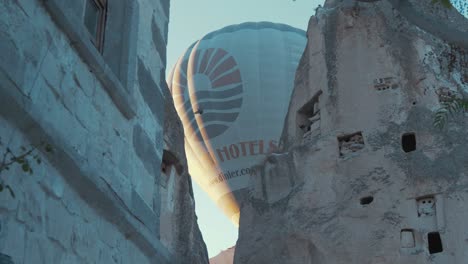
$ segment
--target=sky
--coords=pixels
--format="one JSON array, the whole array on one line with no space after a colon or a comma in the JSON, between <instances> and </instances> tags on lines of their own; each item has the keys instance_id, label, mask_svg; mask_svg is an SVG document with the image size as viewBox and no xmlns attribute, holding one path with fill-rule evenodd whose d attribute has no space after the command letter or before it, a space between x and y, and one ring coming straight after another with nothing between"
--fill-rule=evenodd
<instances>
[{"instance_id":1,"label":"sky","mask_svg":"<svg viewBox=\"0 0 468 264\"><path fill-rule=\"evenodd\" d=\"M169 35L167 51L167 74L169 74L177 60L191 44L206 34L229 25L252 21L267 21L287 24L301 29L306 30L309 18L313 15L318 4L322 4L324 0L203 0L171 0L169 28ZM198 221L210 258L216 255L221 251L235 245L239 231L194 181L194 192Z\"/></svg>"},{"instance_id":2,"label":"sky","mask_svg":"<svg viewBox=\"0 0 468 264\"><path fill-rule=\"evenodd\" d=\"M191 44L206 34L229 25L252 21L267 21L287 24L301 29L306 30L309 18L315 13L315 9L319 4L323 4L324 0L203 0L171 0L169 28L169 37L167 51L167 75L170 72L177 60ZM237 238L238 230L201 189L195 182L193 184L198 221L210 258L216 255L221 251L235 245ZM458 0L462 2L466 0Z\"/></svg>"}]
</instances>

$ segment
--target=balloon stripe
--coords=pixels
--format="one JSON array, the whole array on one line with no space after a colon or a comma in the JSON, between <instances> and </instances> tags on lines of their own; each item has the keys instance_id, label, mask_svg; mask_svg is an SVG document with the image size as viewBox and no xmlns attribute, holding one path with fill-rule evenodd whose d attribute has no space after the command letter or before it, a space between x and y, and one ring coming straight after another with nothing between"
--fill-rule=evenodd
<instances>
[{"instance_id":1,"label":"balloon stripe","mask_svg":"<svg viewBox=\"0 0 468 264\"><path fill-rule=\"evenodd\" d=\"M209 113L227 114L237 114L238 116L238 111L235 111L240 108L233 108L235 109L217 110L218 109L204 111L202 115L211 114ZM189 110L191 111L184 114L181 114L180 119L186 118L187 122L183 122L186 123L192 123L195 118L195 116L192 110Z\"/></svg>"},{"instance_id":2,"label":"balloon stripe","mask_svg":"<svg viewBox=\"0 0 468 264\"><path fill-rule=\"evenodd\" d=\"M186 81L187 77L187 71L188 63L188 59L186 59L182 61L181 64L179 72L185 79Z\"/></svg>"},{"instance_id":3,"label":"balloon stripe","mask_svg":"<svg viewBox=\"0 0 468 264\"><path fill-rule=\"evenodd\" d=\"M210 50L210 58L209 56L207 64L206 66L202 73L206 75L209 70L208 64L209 65L213 64L212 63L212 62L216 64L216 62L213 62L213 58L215 57L217 49L212 48L208 49Z\"/></svg>"},{"instance_id":4,"label":"balloon stripe","mask_svg":"<svg viewBox=\"0 0 468 264\"><path fill-rule=\"evenodd\" d=\"M187 88L187 85L185 84L174 81L173 80L173 84L172 85L181 88L179 87Z\"/></svg>"},{"instance_id":5,"label":"balloon stripe","mask_svg":"<svg viewBox=\"0 0 468 264\"><path fill-rule=\"evenodd\" d=\"M193 68L193 72L190 74L195 75L197 72L197 68L198 70L197 66L199 59L198 59L200 55L200 51L195 51L195 55L193 59L194 60L189 60L190 66L194 67Z\"/></svg>"},{"instance_id":6,"label":"balloon stripe","mask_svg":"<svg viewBox=\"0 0 468 264\"><path fill-rule=\"evenodd\" d=\"M223 85L216 87L216 91L226 91L230 89L232 88L230 87L236 87L238 85L242 85L242 82L240 81L238 82L231 83L224 85Z\"/></svg>"},{"instance_id":7,"label":"balloon stripe","mask_svg":"<svg viewBox=\"0 0 468 264\"><path fill-rule=\"evenodd\" d=\"M236 67L236 63L233 57L230 57L224 61L209 75L211 81L216 79L222 74Z\"/></svg>"},{"instance_id":8,"label":"balloon stripe","mask_svg":"<svg viewBox=\"0 0 468 264\"><path fill-rule=\"evenodd\" d=\"M197 91L195 94L199 102L203 101L206 99L210 100L213 99L224 99L222 103L227 103L228 105L234 102L237 102L240 106L242 103L242 98L225 101L227 99L236 95L238 95L242 93L242 85L240 85L232 89L223 91ZM191 109L192 103L189 99L182 104L178 104L177 103L176 108L179 112L182 106L185 110ZM183 96L183 94L179 94L177 95L172 95L175 96Z\"/></svg>"},{"instance_id":9,"label":"balloon stripe","mask_svg":"<svg viewBox=\"0 0 468 264\"><path fill-rule=\"evenodd\" d=\"M209 101L207 102L203 102L198 104L199 108L203 110L203 111L208 110L214 109L219 110L224 110L228 109L239 108L242 104L242 98L237 99L221 102L213 102Z\"/></svg>"},{"instance_id":10,"label":"balloon stripe","mask_svg":"<svg viewBox=\"0 0 468 264\"><path fill-rule=\"evenodd\" d=\"M224 102L226 100L242 99L242 94L241 94L226 98L214 98L206 97L202 99L198 98L197 101L198 103L207 102Z\"/></svg>"},{"instance_id":11,"label":"balloon stripe","mask_svg":"<svg viewBox=\"0 0 468 264\"><path fill-rule=\"evenodd\" d=\"M186 101L182 104L177 105L175 106L177 111L181 111L192 112L192 102L189 100Z\"/></svg>"},{"instance_id":12,"label":"balloon stripe","mask_svg":"<svg viewBox=\"0 0 468 264\"><path fill-rule=\"evenodd\" d=\"M201 116L203 124L209 124L209 122L216 121L225 122L229 123L235 121L238 115L238 113L228 113L230 114L222 113L208 113L206 114L202 114ZM196 126L197 122L196 120L192 120L191 122L191 126Z\"/></svg>"},{"instance_id":13,"label":"balloon stripe","mask_svg":"<svg viewBox=\"0 0 468 264\"><path fill-rule=\"evenodd\" d=\"M243 91L243 85L239 85L231 89L219 91L215 90L206 90L198 91L196 92L196 96L199 100L207 98L214 99L225 99L241 94Z\"/></svg>"},{"instance_id":14,"label":"balloon stripe","mask_svg":"<svg viewBox=\"0 0 468 264\"><path fill-rule=\"evenodd\" d=\"M222 63L230 58L232 58L232 56L226 55L227 56L223 57L216 62L211 68L207 70L205 74L208 76L212 74Z\"/></svg>"},{"instance_id":15,"label":"balloon stripe","mask_svg":"<svg viewBox=\"0 0 468 264\"><path fill-rule=\"evenodd\" d=\"M217 110L215 111L224 110L239 109L242 105L242 98L238 98L240 99L236 99L227 101L211 102L212 101L198 103L198 109L192 109L192 104L190 100L187 100L184 104L180 106L176 106L176 110L179 112L181 111L187 113L191 113L195 111L199 111L200 110L206 113L210 111Z\"/></svg>"},{"instance_id":16,"label":"balloon stripe","mask_svg":"<svg viewBox=\"0 0 468 264\"><path fill-rule=\"evenodd\" d=\"M220 74L215 78L211 79L211 83L213 84L213 83L227 75L228 75L238 70L237 66L236 68L233 68ZM224 85L217 87L216 86L216 91L217 90L226 86L231 85L233 84L231 83L227 84L229 85ZM238 81L234 83L240 83L241 81L242 80L238 80Z\"/></svg>"},{"instance_id":17,"label":"balloon stripe","mask_svg":"<svg viewBox=\"0 0 468 264\"><path fill-rule=\"evenodd\" d=\"M211 124L213 125L209 125L203 128L207 133L210 138L216 137L216 136L220 135L229 128L227 125L217 124ZM190 135L193 137L201 138L201 131L199 130Z\"/></svg>"},{"instance_id":18,"label":"balloon stripe","mask_svg":"<svg viewBox=\"0 0 468 264\"><path fill-rule=\"evenodd\" d=\"M239 82L241 79L240 72L241 71L237 70L233 72L220 78L217 80L213 81L212 86L213 88L217 88L225 85Z\"/></svg>"},{"instance_id":19,"label":"balloon stripe","mask_svg":"<svg viewBox=\"0 0 468 264\"><path fill-rule=\"evenodd\" d=\"M217 50L210 63L209 64L207 71L209 73L213 72L212 71L217 65L228 53L225 51L221 49L217 49Z\"/></svg>"},{"instance_id":20,"label":"balloon stripe","mask_svg":"<svg viewBox=\"0 0 468 264\"><path fill-rule=\"evenodd\" d=\"M209 60L210 59L212 54L214 50L215 49L207 49L205 53L204 54L198 73L204 73L208 64Z\"/></svg>"}]
</instances>

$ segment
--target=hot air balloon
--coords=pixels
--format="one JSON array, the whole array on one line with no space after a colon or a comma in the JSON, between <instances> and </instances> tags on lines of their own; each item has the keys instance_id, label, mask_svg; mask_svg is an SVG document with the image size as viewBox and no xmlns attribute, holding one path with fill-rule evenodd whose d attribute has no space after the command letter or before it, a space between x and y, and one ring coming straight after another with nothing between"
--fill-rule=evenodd
<instances>
[{"instance_id":1,"label":"hot air balloon","mask_svg":"<svg viewBox=\"0 0 468 264\"><path fill-rule=\"evenodd\" d=\"M266 22L249 23L229 26L208 34L188 48L175 65L168 82L175 106L184 128L186 151L190 175L210 196L233 222L237 226L239 215L239 199L235 193L248 187L251 177L258 177L253 166L264 160L266 155L275 151L282 132L283 125L293 87L295 72L307 42L305 31L285 25Z\"/></svg>"}]
</instances>

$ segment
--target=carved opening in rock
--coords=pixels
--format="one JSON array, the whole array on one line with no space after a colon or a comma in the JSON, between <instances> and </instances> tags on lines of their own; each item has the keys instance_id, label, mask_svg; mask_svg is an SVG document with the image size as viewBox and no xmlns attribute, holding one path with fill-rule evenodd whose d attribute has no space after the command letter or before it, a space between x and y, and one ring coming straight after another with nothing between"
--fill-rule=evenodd
<instances>
[{"instance_id":1,"label":"carved opening in rock","mask_svg":"<svg viewBox=\"0 0 468 264\"><path fill-rule=\"evenodd\" d=\"M395 89L399 87L399 86L394 77L384 77L386 78L382 78L374 79L374 88L379 91L381 91L391 89Z\"/></svg>"},{"instance_id":2,"label":"carved opening in rock","mask_svg":"<svg viewBox=\"0 0 468 264\"><path fill-rule=\"evenodd\" d=\"M425 216L434 216L436 213L436 209L435 204L436 202L433 196L426 196L417 199L418 217Z\"/></svg>"},{"instance_id":3,"label":"carved opening in rock","mask_svg":"<svg viewBox=\"0 0 468 264\"><path fill-rule=\"evenodd\" d=\"M367 205L373 202L374 198L371 196L366 196L368 197L364 197L360 199L360 204L363 205Z\"/></svg>"},{"instance_id":4,"label":"carved opening in rock","mask_svg":"<svg viewBox=\"0 0 468 264\"><path fill-rule=\"evenodd\" d=\"M430 232L432 233L428 233L428 245L429 253L432 254L439 253L443 251L443 248L441 238L439 232Z\"/></svg>"},{"instance_id":5,"label":"carved opening in rock","mask_svg":"<svg viewBox=\"0 0 468 264\"><path fill-rule=\"evenodd\" d=\"M0 263L3 264L14 264L12 257L4 254L0 253Z\"/></svg>"},{"instance_id":6,"label":"carved opening in rock","mask_svg":"<svg viewBox=\"0 0 468 264\"><path fill-rule=\"evenodd\" d=\"M174 174L176 173L180 176L183 172L183 167L180 163L177 157L173 153L168 150L163 150L163 156L161 164L161 171L162 175L161 184L164 187L166 187L168 179Z\"/></svg>"},{"instance_id":7,"label":"carved opening in rock","mask_svg":"<svg viewBox=\"0 0 468 264\"><path fill-rule=\"evenodd\" d=\"M163 161L161 165L161 171L163 174L167 174L168 170L170 170L170 166Z\"/></svg>"},{"instance_id":8,"label":"carved opening in rock","mask_svg":"<svg viewBox=\"0 0 468 264\"><path fill-rule=\"evenodd\" d=\"M337 137L339 144L339 151L340 157L346 157L354 153L363 149L365 145L363 139L362 132L358 132L350 134L349 134Z\"/></svg>"},{"instance_id":9,"label":"carved opening in rock","mask_svg":"<svg viewBox=\"0 0 468 264\"><path fill-rule=\"evenodd\" d=\"M320 134L320 111L319 106L320 96L322 93L322 91L318 91L310 100L299 109L297 113L296 122L299 128L297 135L300 140L301 137L303 142L307 142L311 138L319 134Z\"/></svg>"},{"instance_id":10,"label":"carved opening in rock","mask_svg":"<svg viewBox=\"0 0 468 264\"><path fill-rule=\"evenodd\" d=\"M401 144L402 144L402 148L406 153L416 150L416 137L415 133L406 133L402 135Z\"/></svg>"},{"instance_id":11,"label":"carved opening in rock","mask_svg":"<svg viewBox=\"0 0 468 264\"><path fill-rule=\"evenodd\" d=\"M401 248L414 248L415 246L415 242L414 231L411 229L402 229L401 232L400 236Z\"/></svg>"}]
</instances>

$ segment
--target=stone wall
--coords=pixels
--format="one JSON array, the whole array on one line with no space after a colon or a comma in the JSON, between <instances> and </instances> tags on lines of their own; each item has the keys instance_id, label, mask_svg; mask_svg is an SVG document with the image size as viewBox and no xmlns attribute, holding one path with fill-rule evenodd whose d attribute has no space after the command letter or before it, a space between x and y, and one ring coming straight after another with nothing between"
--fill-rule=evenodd
<instances>
[{"instance_id":1,"label":"stone wall","mask_svg":"<svg viewBox=\"0 0 468 264\"><path fill-rule=\"evenodd\" d=\"M239 238L236 246L235 263L383 263L466 263L468 258L465 248L468 239L466 219L468 208L464 200L468 198L468 178L466 171L468 158L466 117L462 114L449 120L443 129L434 127L434 115L444 102L457 98L465 98L468 91L468 59L467 40L468 21L453 9L446 9L429 1L378 1L328 0L310 20L308 31L308 44L296 76L296 86L291 100L281 143L282 152L269 157L261 167L261 176L253 179L250 201L241 208Z\"/></svg>"},{"instance_id":2,"label":"stone wall","mask_svg":"<svg viewBox=\"0 0 468 264\"><path fill-rule=\"evenodd\" d=\"M11 256L15 263L158 263L177 263L178 244L164 244L160 236L167 230L161 230L162 177L161 172L164 144L163 138L166 90L164 75L169 11L169 1L143 0L133 1L127 0L109 1L104 47L102 54L93 45L83 24L84 0L67 2L58 0L31 0L23 1L7 0L0 3L0 133L2 152L8 147L18 153L22 146L39 145L43 140L52 146L53 152L47 152L42 148L37 151L42 164L33 164L33 174L23 173L20 166L14 166L0 175L1 179L12 187L17 197L12 197L5 191L0 193L0 252ZM185 183L174 182L184 193L179 194L175 203L193 213L193 203L188 202L187 177L185 173ZM196 233L193 245L193 254L203 255L206 249L196 243L202 243L201 236ZM181 244L193 233L182 233L174 240ZM188 223L193 230L198 231L194 214ZM177 233L178 225L171 232Z\"/></svg>"}]
</instances>

